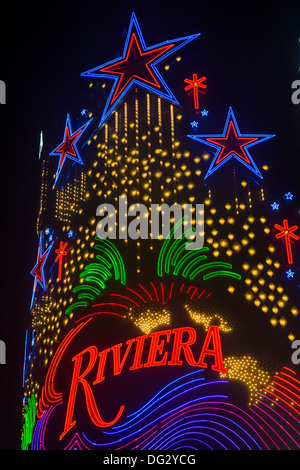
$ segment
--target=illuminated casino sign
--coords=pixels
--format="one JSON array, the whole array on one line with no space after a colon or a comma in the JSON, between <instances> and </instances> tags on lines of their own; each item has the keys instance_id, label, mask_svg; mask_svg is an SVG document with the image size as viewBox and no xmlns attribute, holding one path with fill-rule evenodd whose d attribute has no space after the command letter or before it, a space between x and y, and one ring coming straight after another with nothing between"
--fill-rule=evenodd
<instances>
[{"instance_id":1,"label":"illuminated casino sign","mask_svg":"<svg viewBox=\"0 0 300 470\"><path fill-rule=\"evenodd\" d=\"M109 422L105 422L101 416L95 395L99 393L99 387L95 386L106 379L104 373L108 359L108 355L112 354L113 368L113 375L119 375L127 364L130 351L134 348L134 357L128 370L132 371L145 367L166 366L179 366L183 364L181 357L182 351L186 363L193 367L207 368L206 356L211 356L215 359L211 369L225 374L227 370L223 365L220 337L218 326L210 326L203 343L199 348L199 341L196 330L190 327L170 329L159 331L127 340L125 346L121 343L99 352L95 345L88 346L71 359L74 364L67 407L64 429L60 439L76 424L76 419L73 418L74 410L79 384L83 387L86 405L90 418L94 425L102 428L114 425L120 418L124 411L125 405L121 405L115 418ZM193 345L197 346L199 357L196 361L192 349ZM87 354L89 362L83 369L82 365ZM96 378L89 383L88 377L93 377L96 369ZM170 352L166 347L169 342L171 346ZM146 362L143 357L146 350ZM85 326L84 322L80 328ZM120 351L124 351L122 356ZM55 384L55 375L53 379Z\"/></svg>"},{"instance_id":2,"label":"illuminated casino sign","mask_svg":"<svg viewBox=\"0 0 300 470\"><path fill-rule=\"evenodd\" d=\"M206 93L198 96L207 73L202 68L173 74L188 78L189 90L181 89L182 107L159 72L185 62L176 53L197 43L199 33L147 46L134 12L127 31L123 55L102 63L81 75L87 77L91 108L66 116L65 127L53 140L53 151L42 159L42 178L36 261L32 271L31 322L26 334L23 382L24 386L22 444L24 450L244 450L300 449L300 380L291 356L299 328L297 265L299 261L299 224L291 204L293 195L289 192L279 205L276 200L272 205L265 204L264 172L269 167L261 162L271 160L273 135L256 123L253 130L243 109L236 118L232 108L219 106L199 123L199 133L186 134L188 121L197 124L201 106L210 108ZM193 107L185 91L193 92L195 101ZM259 149L267 155L260 159Z\"/></svg>"},{"instance_id":3,"label":"illuminated casino sign","mask_svg":"<svg viewBox=\"0 0 300 470\"><path fill-rule=\"evenodd\" d=\"M38 420L33 433L32 449L116 449L149 448L149 444L158 445L168 443L174 430L175 423L179 421L182 434L175 434L173 438L177 444L184 438L185 445L199 440L198 434L206 434L204 449L211 440L216 449L228 444L229 448L259 448L264 446L259 429L260 423L251 410L258 406L257 398L271 380L271 376L261 359L269 354L277 361L276 348L261 330L260 325L249 324L245 319L243 325L236 321L227 296L216 302L211 291L187 284L157 281L110 293L73 324L60 343L48 368L37 409ZM137 295L145 301L136 302ZM225 425L227 432L219 434ZM146 292L150 295L146 301Z\"/></svg>"}]
</instances>

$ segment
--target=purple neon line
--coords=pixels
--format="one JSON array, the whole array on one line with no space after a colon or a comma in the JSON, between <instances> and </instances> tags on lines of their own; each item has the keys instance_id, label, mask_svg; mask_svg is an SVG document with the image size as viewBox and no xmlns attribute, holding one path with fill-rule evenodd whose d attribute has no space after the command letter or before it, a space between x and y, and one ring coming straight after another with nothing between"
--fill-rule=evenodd
<instances>
[{"instance_id":1,"label":"purple neon line","mask_svg":"<svg viewBox=\"0 0 300 470\"><path fill-rule=\"evenodd\" d=\"M263 402L262 400L258 399L257 399L261 405L263 405L270 409L273 413L277 415L288 425L299 435L300 435L299 431L288 421L281 415L272 407ZM293 417L290 412L288 412L289 416ZM277 404L276 405L281 407L277 402L273 402ZM286 411L283 407L282 407L284 411ZM298 420L296 421L300 424ZM291 436L290 437L293 439ZM271 401L273 401L272 399ZM258 406L257 404L256 406Z\"/></svg>"},{"instance_id":2,"label":"purple neon line","mask_svg":"<svg viewBox=\"0 0 300 470\"><path fill-rule=\"evenodd\" d=\"M126 439L127 437L126 436L122 438L117 441L114 441L106 444L96 443L92 441L83 433L83 435L88 442L96 446L106 446L112 444L114 444ZM215 398L228 398L227 396L213 395L210 397ZM205 396L205 397L195 400L192 401L194 402L198 400L210 398L209 396ZM141 429L139 429L139 430L132 433L131 435L137 434ZM148 424L146 424L142 430L148 426L150 425ZM166 412L164 416L171 412ZM160 418L156 418L156 421L160 420L158 419ZM104 433L107 434L109 433Z\"/></svg>"},{"instance_id":3,"label":"purple neon line","mask_svg":"<svg viewBox=\"0 0 300 470\"><path fill-rule=\"evenodd\" d=\"M218 380L220 381L205 382L194 386L182 391L174 396L173 396L164 402L156 408L148 413L145 417L140 419L135 423L134 423L126 428L124 428L124 430L128 429L136 425L147 417L155 412L160 408L165 405L169 402L173 400L186 393L190 392L190 390L193 390L199 387L203 387L207 385L210 385L218 383L228 383L228 381ZM123 431L123 429L122 429L118 431L109 432L105 432L105 434L116 434ZM214 395L214 397L221 397L228 398L227 396L221 395ZM200 400L210 397L208 396L204 396L206 397L201 397L197 399ZM192 402L198 401L196 399L191 401ZM124 423L123 427L127 423ZM168 394L170 393L172 392L168 392ZM193 380L191 383L194 382ZM169 413L164 413L167 414Z\"/></svg>"},{"instance_id":4,"label":"purple neon line","mask_svg":"<svg viewBox=\"0 0 300 470\"><path fill-rule=\"evenodd\" d=\"M286 445L284 441L282 439L278 434L262 417L258 415L258 413L251 408L250 407L250 411L253 413L261 420L265 423L267 427L271 428L275 434L276 434L279 439L283 441L284 445ZM263 430L268 436L270 439L274 444L279 451L281 449L278 446L269 434L268 435L267 432L264 428Z\"/></svg>"},{"instance_id":5,"label":"purple neon line","mask_svg":"<svg viewBox=\"0 0 300 470\"><path fill-rule=\"evenodd\" d=\"M203 415L210 414L213 416L217 416L218 418L222 418L227 421L228 420L232 422L235 426L237 428L242 428L245 434L254 442L256 446L260 448L260 446L256 440L250 435L246 429L235 421L226 416L222 416L222 414L213 414L211 410L215 411L216 410L224 413L223 409L211 407L207 407L203 408L197 404L198 408L190 410L191 414L193 412L201 411ZM194 416L190 414L189 416L185 416L180 419L185 420L187 420ZM239 418L240 418L240 416L233 412L229 410L226 410L227 413L233 414ZM249 447L247 443L241 437L241 440L245 442L245 444ZM247 426L250 427L252 426L246 421ZM195 415L196 416L201 416L201 414L199 413ZM235 435L236 432L232 430L232 431ZM168 421L167 425L171 423L169 422ZM188 407L192 409L192 406ZM208 408L209 412L206 411Z\"/></svg>"},{"instance_id":6,"label":"purple neon line","mask_svg":"<svg viewBox=\"0 0 300 470\"><path fill-rule=\"evenodd\" d=\"M196 451L198 450L198 449L191 446L188 447L184 446L182 447L178 447L174 448L174 450L187 449L192 449ZM201 442L203 444L211 450L213 450L213 448L206 443L207 442L202 441L199 439L193 439L193 441ZM182 441L178 441L179 444ZM184 440L183 441L184 443Z\"/></svg>"},{"instance_id":7,"label":"purple neon line","mask_svg":"<svg viewBox=\"0 0 300 470\"><path fill-rule=\"evenodd\" d=\"M116 449L117 450L119 450L124 448L130 445L134 442L141 438L147 434L148 434L152 431L158 426L156 425L150 429L140 436L138 438L134 439L128 443ZM153 435L152 433L151 435L147 437L144 441L138 444L139 445L140 445Z\"/></svg>"},{"instance_id":8,"label":"purple neon line","mask_svg":"<svg viewBox=\"0 0 300 470\"><path fill-rule=\"evenodd\" d=\"M247 443L243 438L239 436L238 432L234 430L228 426L219 422L208 419L209 422L214 424L214 427L205 426L203 425L207 420L206 418L202 418L202 420L197 421L191 421L190 419L186 423L182 423L182 425L175 425L179 432L180 427L186 430L195 429L208 429L216 433L218 433L226 437L227 440L231 442L233 446L240 450L239 444L238 444L231 439L228 434L224 434L216 427L224 428L236 437L238 437L248 448L250 451L250 447ZM163 439L167 439L167 436L173 433L174 429L171 429L175 426L172 426L165 435L162 430L160 433L161 437L156 443L156 446ZM190 416L191 419L199 415L194 416ZM223 416L216 415L221 418ZM227 419L232 422L228 417ZM194 423L197 425L192 426ZM211 416L216 416L215 414ZM248 433L245 431L246 435ZM200 423L198 425L196 423Z\"/></svg>"},{"instance_id":9,"label":"purple neon line","mask_svg":"<svg viewBox=\"0 0 300 470\"><path fill-rule=\"evenodd\" d=\"M271 419L282 429L283 429L290 439L299 447L300 447L299 445L293 438L285 428L283 428L283 426L271 416L271 414L266 412L256 404L253 404L253 406L257 407L260 411L266 414ZM273 408L259 400L260 402L260 404L262 404L265 406L277 415L288 425L292 427L295 432L299 435L299 432L292 426L291 426L289 422L284 418L276 411Z\"/></svg>"},{"instance_id":10,"label":"purple neon line","mask_svg":"<svg viewBox=\"0 0 300 470\"><path fill-rule=\"evenodd\" d=\"M69 442L65 447L64 450L68 450L72 448L73 444L77 442L78 444L83 446L84 447L88 450L91 450L83 441L81 437L78 433L75 433L71 440Z\"/></svg>"},{"instance_id":11,"label":"purple neon line","mask_svg":"<svg viewBox=\"0 0 300 470\"><path fill-rule=\"evenodd\" d=\"M45 416L44 414L38 421L35 426L34 432L33 433L32 444L31 448L33 446L32 450L38 450L38 438L40 433L40 429L42 424L42 422Z\"/></svg>"},{"instance_id":12,"label":"purple neon line","mask_svg":"<svg viewBox=\"0 0 300 470\"><path fill-rule=\"evenodd\" d=\"M229 413L233 414L246 423L258 437L264 444L269 450L269 448L267 444L258 433L254 427L248 421L238 414L233 411L227 409L226 411ZM237 407L237 406L230 403L214 402L212 403L215 404L232 407L236 409L243 414L244 414L259 427L261 427L260 426L256 420L251 416L243 410ZM222 408L216 408L210 407L209 409L224 411L224 409Z\"/></svg>"},{"instance_id":13,"label":"purple neon line","mask_svg":"<svg viewBox=\"0 0 300 470\"><path fill-rule=\"evenodd\" d=\"M233 411L226 409L227 412L236 416L241 420L247 424L268 449L269 449L268 445L267 444L258 433L250 423L238 414ZM258 427L260 425L250 416L245 412L239 408L234 405L233 404L224 402L225 403L219 402L210 402L213 404L221 405L224 407L229 406L235 408L236 408L241 412L245 414L250 420L255 422ZM196 406L201 408L197 408L197 409L206 410L206 409L211 410L224 411L224 409L220 407L221 408L209 406L203 408L201 403L195 403L185 408L186 411L188 408L192 408ZM204 403L205 405L209 405L209 401L208 403ZM255 442L254 438L250 436L253 440Z\"/></svg>"},{"instance_id":14,"label":"purple neon line","mask_svg":"<svg viewBox=\"0 0 300 470\"><path fill-rule=\"evenodd\" d=\"M291 417L299 424L300 424L300 421L287 409L279 403L269 397L270 396L264 395L258 392L258 395L263 396L261 397L266 398L277 406L284 410L287 414Z\"/></svg>"},{"instance_id":15,"label":"purple neon line","mask_svg":"<svg viewBox=\"0 0 300 470\"><path fill-rule=\"evenodd\" d=\"M138 448L144 443L157 433L157 430L155 430L152 434L145 439L135 447L132 449L136 449Z\"/></svg>"},{"instance_id":16,"label":"purple neon line","mask_svg":"<svg viewBox=\"0 0 300 470\"><path fill-rule=\"evenodd\" d=\"M45 437L45 433L47 424L50 416L56 407L62 404L62 402L60 402L51 407L47 410L47 414L44 421L43 421L41 433L41 442L42 450L45 450L45 443L44 445Z\"/></svg>"},{"instance_id":17,"label":"purple neon line","mask_svg":"<svg viewBox=\"0 0 300 470\"><path fill-rule=\"evenodd\" d=\"M205 432L200 432L196 434L199 435L197 434L201 435L206 436L213 441L215 441L222 447L226 450L228 450L224 444L216 438L215 438L208 434L203 433ZM176 434L178 434L179 433L175 433L171 439L163 444L166 448L167 445L171 445L171 443L175 438ZM160 447L160 450L166 450L162 447ZM188 433L183 433L185 434L181 434L180 436L183 436ZM225 437L227 437L221 433L220 434ZM147 450L151 450L151 447L150 449ZM204 429L206 429L205 427Z\"/></svg>"}]
</instances>

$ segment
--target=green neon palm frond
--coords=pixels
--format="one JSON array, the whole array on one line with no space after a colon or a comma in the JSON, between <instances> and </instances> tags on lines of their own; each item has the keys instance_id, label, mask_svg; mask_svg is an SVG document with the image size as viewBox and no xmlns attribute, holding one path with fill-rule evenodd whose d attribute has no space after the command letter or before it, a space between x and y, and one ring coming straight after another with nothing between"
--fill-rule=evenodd
<instances>
[{"instance_id":1,"label":"green neon palm frond","mask_svg":"<svg viewBox=\"0 0 300 470\"><path fill-rule=\"evenodd\" d=\"M21 447L22 450L27 450L32 441L32 439L35 423L36 418L37 402L35 395L31 395L28 399L26 404L24 406L24 421L22 438Z\"/></svg>"},{"instance_id":2,"label":"green neon palm frond","mask_svg":"<svg viewBox=\"0 0 300 470\"><path fill-rule=\"evenodd\" d=\"M233 272L231 263L210 261L208 259L209 251L209 247L204 246L198 249L190 250L186 250L186 245L193 242L187 238L196 230L193 228L186 231L182 231L182 226L185 218L182 218L171 230L168 237L164 241L159 254L157 266L157 272L160 277L170 274L174 276L181 276L193 280L199 277L204 281L211 278L221 276L234 277L232 278L241 279L240 274Z\"/></svg>"},{"instance_id":3,"label":"green neon palm frond","mask_svg":"<svg viewBox=\"0 0 300 470\"><path fill-rule=\"evenodd\" d=\"M107 289L108 281L113 280L124 285L126 284L125 266L121 254L111 241L107 239L102 239L95 237L96 242L94 246L94 261L86 265L79 276L80 280L80 284L73 288L72 292L77 295L77 299L66 309L65 313L68 315L76 309L85 308Z\"/></svg>"}]
</instances>

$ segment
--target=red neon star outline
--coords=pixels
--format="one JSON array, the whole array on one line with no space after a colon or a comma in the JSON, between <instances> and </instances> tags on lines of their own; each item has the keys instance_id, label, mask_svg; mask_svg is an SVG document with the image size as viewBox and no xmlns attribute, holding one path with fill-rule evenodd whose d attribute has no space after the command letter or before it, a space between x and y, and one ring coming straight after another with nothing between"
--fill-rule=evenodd
<instances>
[{"instance_id":1,"label":"red neon star outline","mask_svg":"<svg viewBox=\"0 0 300 470\"><path fill-rule=\"evenodd\" d=\"M75 148L74 147L75 143L78 139L80 135L83 131L83 127L79 129L71 135L70 132L69 125L67 124L65 131L63 143L54 151L57 153L61 153L58 166L58 171L60 172L62 168L65 161L67 155L68 155L74 159L79 162L78 156Z\"/></svg>"},{"instance_id":2,"label":"red neon star outline","mask_svg":"<svg viewBox=\"0 0 300 470\"><path fill-rule=\"evenodd\" d=\"M294 232L298 229L298 226L296 225L289 227L288 222L285 218L283 221L283 226L278 225L280 224L275 224L274 227L275 228L279 230L279 231L280 232L275 235L276 239L280 239L280 238L284 237L284 241L286 249L287 255L288 264L293 264L293 259L291 247L291 239L298 240L299 240L299 236L293 233Z\"/></svg>"},{"instance_id":3,"label":"red neon star outline","mask_svg":"<svg viewBox=\"0 0 300 470\"><path fill-rule=\"evenodd\" d=\"M239 137L232 118L229 123L225 137L208 137L206 140L221 147L218 157L215 162L215 166L225 159L231 154L235 154L243 160L248 164L251 165L251 162L246 153L243 147L258 140L258 137Z\"/></svg>"},{"instance_id":4,"label":"red neon star outline","mask_svg":"<svg viewBox=\"0 0 300 470\"><path fill-rule=\"evenodd\" d=\"M41 285L45 286L44 274L43 269L49 252L45 251L41 257L41 247L39 246L38 250L37 261L35 266L32 270L32 272L35 276L36 277L35 282L35 284L38 279L40 281Z\"/></svg>"},{"instance_id":5,"label":"red neon star outline","mask_svg":"<svg viewBox=\"0 0 300 470\"><path fill-rule=\"evenodd\" d=\"M81 135L89 125L92 120L91 119L73 133L69 114L68 113L65 126L63 142L49 154L52 156L59 156L59 161L57 169L55 181L54 186L55 186L58 180L63 167L67 157L68 158L76 162L76 163L83 164L83 162L79 153L76 145Z\"/></svg>"},{"instance_id":6,"label":"red neon star outline","mask_svg":"<svg viewBox=\"0 0 300 470\"><path fill-rule=\"evenodd\" d=\"M135 33L133 33L131 37L126 56L123 60L120 61L99 69L99 73L106 73L117 74L119 77L115 90L111 99L111 104L113 104L121 94L126 87L134 78L158 89L161 89L161 85L151 69L150 64L156 61L161 56L175 46L172 43L149 51L142 51L141 45Z\"/></svg>"},{"instance_id":7,"label":"red neon star outline","mask_svg":"<svg viewBox=\"0 0 300 470\"><path fill-rule=\"evenodd\" d=\"M66 248L68 245L68 243L66 242L60 241L59 248L55 250L55 253L57 253L57 257L55 259L56 264L58 261L59 265L59 274L58 276L59 282L62 278L62 270L63 260L67 255L71 248L70 246L68 250L66 250Z\"/></svg>"},{"instance_id":8,"label":"red neon star outline","mask_svg":"<svg viewBox=\"0 0 300 470\"><path fill-rule=\"evenodd\" d=\"M197 74L193 74L193 78L192 80L188 79L185 79L184 82L189 84L186 88L185 86L185 91L193 90L194 104L195 109L199 109L199 97L198 92L204 93L206 92L201 90L203 89L207 89L207 85L202 83L205 79L206 81L206 77L204 76L198 79Z\"/></svg>"},{"instance_id":9,"label":"red neon star outline","mask_svg":"<svg viewBox=\"0 0 300 470\"><path fill-rule=\"evenodd\" d=\"M41 254L42 248L42 234L40 234L40 236L38 250L36 263L34 267L31 271L31 275L34 276L34 283L32 296L31 301L31 309L33 304L33 303L37 286L38 282L43 289L44 290L46 290L46 282L45 278L44 267L50 252L52 248L53 243L45 250L43 254Z\"/></svg>"}]
</instances>

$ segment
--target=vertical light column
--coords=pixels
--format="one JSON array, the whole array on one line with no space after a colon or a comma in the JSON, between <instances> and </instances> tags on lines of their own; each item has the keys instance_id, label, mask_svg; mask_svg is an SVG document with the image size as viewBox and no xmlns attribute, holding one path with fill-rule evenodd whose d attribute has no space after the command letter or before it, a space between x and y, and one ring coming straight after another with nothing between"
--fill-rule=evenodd
<instances>
[{"instance_id":1,"label":"vertical light column","mask_svg":"<svg viewBox=\"0 0 300 470\"><path fill-rule=\"evenodd\" d=\"M136 173L136 186L137 190L136 195L138 196L138 200L139 202L140 192L140 163L139 140L139 109L138 94L136 89L135 104L135 151ZM139 238L136 243L137 247L137 273L140 273L140 268L141 244Z\"/></svg>"},{"instance_id":2,"label":"vertical light column","mask_svg":"<svg viewBox=\"0 0 300 470\"><path fill-rule=\"evenodd\" d=\"M149 184L148 188L149 198L148 197L149 205L149 235L150 239L149 242L149 246L150 250L153 250L153 245L151 219L152 213L151 215L152 208L151 210L152 198L152 166L151 143L151 105L150 96L151 95L147 94L147 146L148 154L147 152L148 160L148 184Z\"/></svg>"},{"instance_id":3,"label":"vertical light column","mask_svg":"<svg viewBox=\"0 0 300 470\"><path fill-rule=\"evenodd\" d=\"M170 112L171 130L171 134L172 154L172 175L173 189L173 193L174 203L177 199L176 178L176 152L175 139L174 118L174 106L170 104Z\"/></svg>"}]
</instances>

